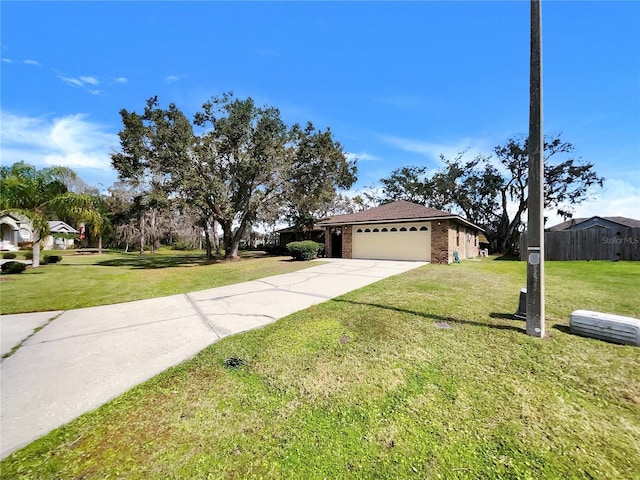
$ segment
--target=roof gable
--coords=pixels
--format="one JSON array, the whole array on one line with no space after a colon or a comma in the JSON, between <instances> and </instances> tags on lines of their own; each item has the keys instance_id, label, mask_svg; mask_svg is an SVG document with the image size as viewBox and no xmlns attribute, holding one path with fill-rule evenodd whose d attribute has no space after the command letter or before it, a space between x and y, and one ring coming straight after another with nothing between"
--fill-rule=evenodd
<instances>
[{"instance_id":1,"label":"roof gable","mask_svg":"<svg viewBox=\"0 0 640 480\"><path fill-rule=\"evenodd\" d=\"M49 229L51 233L68 233L75 234L79 233L78 231L69 225L62 221L49 221L48 223Z\"/></svg>"},{"instance_id":2,"label":"roof gable","mask_svg":"<svg viewBox=\"0 0 640 480\"><path fill-rule=\"evenodd\" d=\"M612 225L606 225L611 223L619 225L620 227L635 228L640 228L640 220L638 220L626 217L616 216L611 217L591 216L593 217L577 218L573 218L559 224L557 224L548 228L549 231L580 230L595 226L598 222L598 220L604 220L604 222L600 222L601 226L616 228Z\"/></svg>"},{"instance_id":3,"label":"roof gable","mask_svg":"<svg viewBox=\"0 0 640 480\"><path fill-rule=\"evenodd\" d=\"M351 214L339 215L332 217L317 224L319 226L343 225L348 224L356 224L374 222L397 221L426 220L440 218L448 218L457 219L464 223L479 229L480 228L463 219L457 215L444 211L428 207L418 204L402 200L399 200L376 207Z\"/></svg>"}]
</instances>

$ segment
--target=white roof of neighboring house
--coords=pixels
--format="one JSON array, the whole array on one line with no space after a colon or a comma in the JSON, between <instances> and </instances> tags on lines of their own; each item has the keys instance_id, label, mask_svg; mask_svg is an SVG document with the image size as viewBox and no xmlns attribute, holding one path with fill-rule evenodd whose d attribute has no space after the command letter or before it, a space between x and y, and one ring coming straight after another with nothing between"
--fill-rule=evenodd
<instances>
[{"instance_id":1,"label":"white roof of neighboring house","mask_svg":"<svg viewBox=\"0 0 640 480\"><path fill-rule=\"evenodd\" d=\"M66 233L77 234L80 232L75 229L69 225L62 221L48 221L49 228L51 233Z\"/></svg>"}]
</instances>

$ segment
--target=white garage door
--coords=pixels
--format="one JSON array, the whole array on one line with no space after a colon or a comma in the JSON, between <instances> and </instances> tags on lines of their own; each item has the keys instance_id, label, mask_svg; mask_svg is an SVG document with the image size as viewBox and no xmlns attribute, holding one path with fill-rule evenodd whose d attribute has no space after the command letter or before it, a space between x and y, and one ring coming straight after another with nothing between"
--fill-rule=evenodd
<instances>
[{"instance_id":1,"label":"white garage door","mask_svg":"<svg viewBox=\"0 0 640 480\"><path fill-rule=\"evenodd\" d=\"M353 227L353 258L369 259L410 260L431 261L431 229L430 222L415 223L358 225Z\"/></svg>"}]
</instances>

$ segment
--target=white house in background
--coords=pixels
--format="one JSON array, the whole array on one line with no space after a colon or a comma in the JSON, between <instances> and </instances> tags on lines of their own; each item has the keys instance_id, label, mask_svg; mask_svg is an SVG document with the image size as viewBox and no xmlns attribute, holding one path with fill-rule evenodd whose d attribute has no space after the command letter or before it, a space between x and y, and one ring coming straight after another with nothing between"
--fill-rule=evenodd
<instances>
[{"instance_id":1,"label":"white house in background","mask_svg":"<svg viewBox=\"0 0 640 480\"><path fill-rule=\"evenodd\" d=\"M44 240L44 249L48 250L57 249L66 249L73 248L75 244L75 238L69 238L70 235L78 235L80 232L69 225L62 221L48 221L50 233Z\"/></svg>"},{"instance_id":2,"label":"white house in background","mask_svg":"<svg viewBox=\"0 0 640 480\"><path fill-rule=\"evenodd\" d=\"M17 214L8 214L0 218L0 250L11 251L19 250L19 244L31 242L33 238L30 220ZM50 233L43 239L44 248L48 250L73 248L75 243L74 238L69 238L69 236L78 234L78 231L64 222L58 221L48 221Z\"/></svg>"}]
</instances>

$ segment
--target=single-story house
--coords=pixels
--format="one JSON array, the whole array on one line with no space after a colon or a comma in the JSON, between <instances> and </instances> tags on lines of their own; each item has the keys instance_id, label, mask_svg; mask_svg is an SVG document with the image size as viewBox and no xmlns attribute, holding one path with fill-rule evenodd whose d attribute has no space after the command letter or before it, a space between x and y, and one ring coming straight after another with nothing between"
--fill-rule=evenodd
<instances>
[{"instance_id":1,"label":"single-story house","mask_svg":"<svg viewBox=\"0 0 640 480\"><path fill-rule=\"evenodd\" d=\"M596 228L602 228L616 230L630 228L640 228L640 220L620 216L608 217L593 216L588 218L573 218L561 223L548 228L548 231L574 231L591 229Z\"/></svg>"},{"instance_id":2,"label":"single-story house","mask_svg":"<svg viewBox=\"0 0 640 480\"><path fill-rule=\"evenodd\" d=\"M62 249L73 248L75 244L74 236L79 234L80 232L69 225L62 221L48 221L50 235L46 236L44 240L44 248L48 250L55 249Z\"/></svg>"},{"instance_id":3,"label":"single-story house","mask_svg":"<svg viewBox=\"0 0 640 480\"><path fill-rule=\"evenodd\" d=\"M335 257L361 259L416 260L440 264L453 263L455 251L460 259L473 258L479 256L479 235L483 230L479 227L457 215L406 201L397 201L380 206L351 214L339 215L320 222L316 226L324 228L327 257Z\"/></svg>"},{"instance_id":4,"label":"single-story house","mask_svg":"<svg viewBox=\"0 0 640 480\"><path fill-rule=\"evenodd\" d=\"M0 218L0 250L6 250L13 251L18 250L21 243L28 243L33 241L31 222L26 218L16 214L9 213ZM44 248L48 250L73 248L74 244L74 239L70 237L79 233L76 229L62 221L49 221L48 224L50 232L43 240Z\"/></svg>"},{"instance_id":5,"label":"single-story house","mask_svg":"<svg viewBox=\"0 0 640 480\"><path fill-rule=\"evenodd\" d=\"M31 235L30 223L24 219L16 215L10 213L0 217L0 250L8 251L18 250L19 243L27 240L22 240L23 237Z\"/></svg>"}]
</instances>

